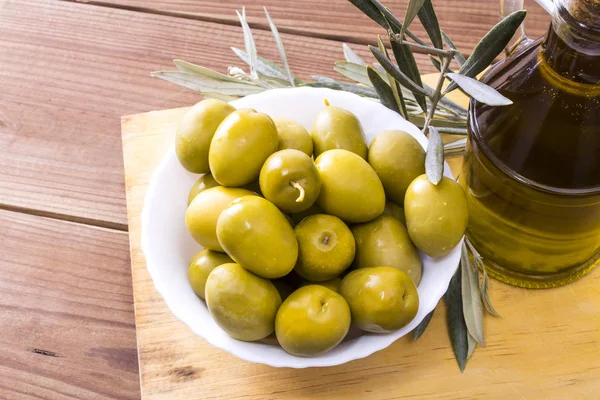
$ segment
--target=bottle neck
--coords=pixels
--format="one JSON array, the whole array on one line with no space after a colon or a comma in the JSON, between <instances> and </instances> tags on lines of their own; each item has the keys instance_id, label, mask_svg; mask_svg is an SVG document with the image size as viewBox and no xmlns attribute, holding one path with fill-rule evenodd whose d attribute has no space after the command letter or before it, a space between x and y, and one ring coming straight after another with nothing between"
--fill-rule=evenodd
<instances>
[{"instance_id":1,"label":"bottle neck","mask_svg":"<svg viewBox=\"0 0 600 400\"><path fill-rule=\"evenodd\" d=\"M558 0L550 28L543 46L543 52L544 58L549 67L562 77L575 82L587 84L600 84L600 5L597 0Z\"/></svg>"}]
</instances>

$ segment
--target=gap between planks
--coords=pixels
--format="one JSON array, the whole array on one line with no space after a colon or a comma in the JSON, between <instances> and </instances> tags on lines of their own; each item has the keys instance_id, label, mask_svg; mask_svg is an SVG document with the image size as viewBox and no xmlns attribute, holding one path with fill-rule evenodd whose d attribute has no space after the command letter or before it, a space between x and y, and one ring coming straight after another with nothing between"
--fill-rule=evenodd
<instances>
[{"instance_id":1,"label":"gap between planks","mask_svg":"<svg viewBox=\"0 0 600 400\"><path fill-rule=\"evenodd\" d=\"M82 4L115 9L166 16L200 21L232 26L241 27L240 23L235 20L232 20L185 12L175 11L161 10L149 7L135 6L120 4L94 0L57 0L59 1ZM282 26L277 26L279 33L286 33L304 37L308 37L364 45L375 45L376 43L372 41L350 36L311 32L300 29L296 29ZM269 25L260 23L248 22L250 28L259 30L270 31ZM414 53L428 54L425 51L418 48L413 48ZM466 57L470 54L463 53Z\"/></svg>"},{"instance_id":2,"label":"gap between planks","mask_svg":"<svg viewBox=\"0 0 600 400\"><path fill-rule=\"evenodd\" d=\"M128 232L128 225L90 218L85 218L67 214L58 213L35 209L5 204L0 204L0 210L2 210L51 219L55 220L96 227L121 232Z\"/></svg>"}]
</instances>

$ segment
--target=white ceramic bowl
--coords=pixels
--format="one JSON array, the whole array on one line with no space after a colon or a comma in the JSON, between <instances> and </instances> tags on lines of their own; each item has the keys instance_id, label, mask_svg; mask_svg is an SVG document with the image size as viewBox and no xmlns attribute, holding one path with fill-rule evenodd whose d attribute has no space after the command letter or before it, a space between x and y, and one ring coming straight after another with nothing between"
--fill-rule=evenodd
<instances>
[{"instance_id":1,"label":"white ceramic bowl","mask_svg":"<svg viewBox=\"0 0 600 400\"><path fill-rule=\"evenodd\" d=\"M204 302L195 295L187 280L188 261L202 248L189 236L184 222L188 193L197 176L186 171L178 162L172 147L153 174L147 193L142 214L142 249L146 259L147 267L155 286L175 316L185 323L191 330L211 344L245 360L277 367L299 368L337 365L365 357L388 346L396 340L413 330L436 305L445 292L461 258L458 245L447 257L433 259L422 254L423 274L418 288L420 304L416 318L404 328L389 334L375 334L367 333L346 340L332 351L318 357L306 358L290 355L277 345L239 341L231 338L216 324L210 315ZM318 112L324 107L324 98L328 99L331 104L351 111L358 117L364 129L368 143L382 130L399 129L410 133L426 148L427 140L417 127L377 102L350 93L320 88L295 88L271 90L231 102L237 108L250 107L273 116L293 119L309 129ZM451 177L450 168L446 165L446 175Z\"/></svg>"}]
</instances>

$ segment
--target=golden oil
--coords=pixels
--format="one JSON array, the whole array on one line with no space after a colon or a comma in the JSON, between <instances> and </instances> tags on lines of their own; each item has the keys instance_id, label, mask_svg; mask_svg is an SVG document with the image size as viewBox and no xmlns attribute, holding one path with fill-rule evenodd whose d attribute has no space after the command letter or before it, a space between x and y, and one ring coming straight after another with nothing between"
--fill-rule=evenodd
<instances>
[{"instance_id":1,"label":"golden oil","mask_svg":"<svg viewBox=\"0 0 600 400\"><path fill-rule=\"evenodd\" d=\"M579 278L600 262L600 29L593 21L600 22L600 15L590 18L592 26L584 25L569 13L574 3L564 0L557 3L557 11L547 36L522 48L492 68L482 80L513 101L512 105L505 107L492 107L472 101L469 113L469 140L461 180L467 194L470 215L467 236L483 258L490 274L500 280L517 286L541 288L558 286Z\"/></svg>"}]
</instances>

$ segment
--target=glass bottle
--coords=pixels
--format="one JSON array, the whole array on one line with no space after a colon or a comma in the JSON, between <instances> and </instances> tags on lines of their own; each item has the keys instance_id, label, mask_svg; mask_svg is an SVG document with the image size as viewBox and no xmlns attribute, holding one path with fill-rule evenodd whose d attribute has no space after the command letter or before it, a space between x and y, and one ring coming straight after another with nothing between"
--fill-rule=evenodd
<instances>
[{"instance_id":1,"label":"glass bottle","mask_svg":"<svg viewBox=\"0 0 600 400\"><path fill-rule=\"evenodd\" d=\"M481 256L490 275L512 285L534 288L554 287L574 281L600 263L600 0L556 0L550 29L546 36L535 41L525 40L513 50L510 56L494 65L481 80L513 101L512 105L504 107L491 107L472 100L469 111L469 137L461 181L467 195L470 215L467 237Z\"/></svg>"}]
</instances>

